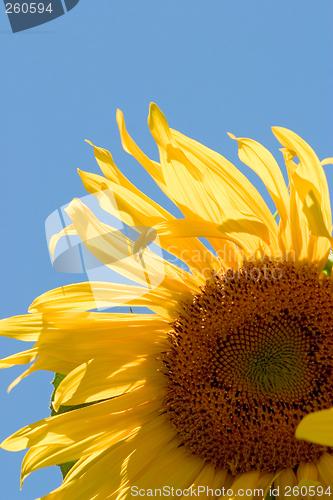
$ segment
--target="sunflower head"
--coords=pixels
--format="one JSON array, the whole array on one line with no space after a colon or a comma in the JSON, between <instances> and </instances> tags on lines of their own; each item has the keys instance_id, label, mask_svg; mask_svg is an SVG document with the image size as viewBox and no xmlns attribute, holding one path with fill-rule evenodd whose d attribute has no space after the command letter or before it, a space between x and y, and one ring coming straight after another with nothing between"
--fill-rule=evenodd
<instances>
[{"instance_id":1,"label":"sunflower head","mask_svg":"<svg viewBox=\"0 0 333 500\"><path fill-rule=\"evenodd\" d=\"M316 462L328 448L296 439L294 434L298 423L310 412L333 407L333 370L331 317L333 282L326 276L319 285L317 268L305 265L296 268L293 263L264 261L244 265L234 277L221 271L208 282L202 292L193 299L178 316L169 335L171 347L163 357L167 382L167 394L164 404L172 422L186 445L205 460L219 467L229 467L234 475L254 470L273 472L283 467L296 468L303 462Z\"/></svg>"},{"instance_id":2,"label":"sunflower head","mask_svg":"<svg viewBox=\"0 0 333 500\"><path fill-rule=\"evenodd\" d=\"M224 157L170 128L162 112L153 104L147 121L158 147L160 162L149 160L128 134L121 111L116 114L124 150L136 158L184 215L179 220L136 188L117 168L109 151L93 146L96 159L105 177L79 171L86 190L98 199L100 207L137 231L134 240L98 220L83 202L74 199L67 209L72 224L53 237L50 243L52 253L61 236L79 236L88 251L106 267L137 284L93 282L71 285L45 293L33 301L28 315L1 320L2 335L37 342L33 348L1 360L0 368L35 361L12 385L34 370L43 369L63 374L54 395L53 410L74 409L28 426L6 439L1 445L10 451L30 447L22 466L22 479L40 467L75 461L61 486L42 500L86 500L157 495L166 486L188 497L190 489L211 488L215 497L237 498L244 487L262 497L275 490L281 499L287 494L286 487L313 486L317 495L328 498L333 484L333 439L317 429L316 421L325 421L324 429L333 428L333 279L331 270L332 222L328 186L322 165L333 160L320 161L309 145L294 132L275 126L272 131L282 146L289 188L272 153L253 139L230 137L238 142L239 158L261 177L276 207L279 216L275 218L251 182ZM161 249L187 265L187 271L152 251L147 244L158 237ZM93 310L123 305L149 308L151 313L93 312Z\"/></svg>"}]
</instances>

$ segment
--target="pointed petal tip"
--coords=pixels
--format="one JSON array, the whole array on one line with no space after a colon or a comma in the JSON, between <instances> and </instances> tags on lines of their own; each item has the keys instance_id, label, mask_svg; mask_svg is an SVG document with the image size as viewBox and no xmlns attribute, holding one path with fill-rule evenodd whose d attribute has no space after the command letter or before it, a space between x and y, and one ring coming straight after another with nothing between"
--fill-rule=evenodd
<instances>
[{"instance_id":1,"label":"pointed petal tip","mask_svg":"<svg viewBox=\"0 0 333 500\"><path fill-rule=\"evenodd\" d=\"M227 135L232 139L237 141L237 139L235 135L229 132L227 132Z\"/></svg>"},{"instance_id":2,"label":"pointed petal tip","mask_svg":"<svg viewBox=\"0 0 333 500\"><path fill-rule=\"evenodd\" d=\"M86 139L86 140L83 141L85 142L92 146L93 148L94 146L94 145L91 141Z\"/></svg>"},{"instance_id":3,"label":"pointed petal tip","mask_svg":"<svg viewBox=\"0 0 333 500\"><path fill-rule=\"evenodd\" d=\"M23 469L21 472L20 479L20 491L21 491L25 480L30 474L30 472L26 473L23 473ZM35 499L38 500L42 500L41 498L39 499Z\"/></svg>"},{"instance_id":4,"label":"pointed petal tip","mask_svg":"<svg viewBox=\"0 0 333 500\"><path fill-rule=\"evenodd\" d=\"M116 113L116 119L118 123L118 120L123 120L123 113L118 107Z\"/></svg>"},{"instance_id":5,"label":"pointed petal tip","mask_svg":"<svg viewBox=\"0 0 333 500\"><path fill-rule=\"evenodd\" d=\"M283 129L283 127L276 126L272 126L271 128L272 132L277 139L278 139L279 131L280 133Z\"/></svg>"},{"instance_id":6,"label":"pointed petal tip","mask_svg":"<svg viewBox=\"0 0 333 500\"><path fill-rule=\"evenodd\" d=\"M155 103L151 103L150 108L148 119L148 126L153 137L159 148L160 147L165 148L166 143L172 142L169 126L166 117L160 109Z\"/></svg>"},{"instance_id":7,"label":"pointed petal tip","mask_svg":"<svg viewBox=\"0 0 333 500\"><path fill-rule=\"evenodd\" d=\"M279 142L283 144L282 140L288 136L293 135L291 136L295 136L298 135L294 133L294 132L287 128L278 126L272 126L271 128L272 132L274 135L279 141Z\"/></svg>"},{"instance_id":8,"label":"pointed petal tip","mask_svg":"<svg viewBox=\"0 0 333 500\"><path fill-rule=\"evenodd\" d=\"M158 108L155 103L151 102L149 106L149 112L147 122L148 120L148 126L150 127L152 124L154 116L158 112Z\"/></svg>"},{"instance_id":9,"label":"pointed petal tip","mask_svg":"<svg viewBox=\"0 0 333 500\"><path fill-rule=\"evenodd\" d=\"M21 376L18 377L9 385L7 389L7 393L9 394L14 387L20 382L21 378Z\"/></svg>"},{"instance_id":10,"label":"pointed petal tip","mask_svg":"<svg viewBox=\"0 0 333 500\"><path fill-rule=\"evenodd\" d=\"M159 108L156 103L152 102L151 102L149 106L149 112L160 111Z\"/></svg>"},{"instance_id":11,"label":"pointed petal tip","mask_svg":"<svg viewBox=\"0 0 333 500\"><path fill-rule=\"evenodd\" d=\"M156 103L151 102L149 108L148 124L150 127L153 126L156 119L160 121L164 121L167 122L165 115L163 113Z\"/></svg>"},{"instance_id":12,"label":"pointed petal tip","mask_svg":"<svg viewBox=\"0 0 333 500\"><path fill-rule=\"evenodd\" d=\"M0 443L0 447L4 450L13 452L20 451L26 448L27 446L27 441L24 441L24 437L23 439L18 439L14 437L16 433L8 437Z\"/></svg>"}]
</instances>

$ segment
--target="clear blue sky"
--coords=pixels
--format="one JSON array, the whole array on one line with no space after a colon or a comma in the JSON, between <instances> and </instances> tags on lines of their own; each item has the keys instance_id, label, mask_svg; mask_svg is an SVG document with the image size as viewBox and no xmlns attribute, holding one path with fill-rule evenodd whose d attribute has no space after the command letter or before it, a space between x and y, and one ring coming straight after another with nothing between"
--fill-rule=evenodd
<instances>
[{"instance_id":1,"label":"clear blue sky","mask_svg":"<svg viewBox=\"0 0 333 500\"><path fill-rule=\"evenodd\" d=\"M279 145L269 129L273 124L291 128L312 145L320 159L333 155L333 67L332 0L291 0L232 0L169 0L164 2L153 0L80 0L79 4L69 13L49 23L22 33L12 34L4 7L0 8L1 116L1 317L24 314L34 298L47 290L75 281L85 281L85 275L59 273L52 268L46 244L44 225L47 217L74 197L83 197L85 193L76 169L98 172L91 147L83 141L87 139L111 151L116 163L139 188L171 210L171 205L132 157L123 152L115 119L116 108L122 109L130 133L147 154L157 160L157 149L148 129L146 120L150 101L156 102L166 115L171 126L221 153L247 173L268 201L268 197L262 184L237 158L236 143L228 138L227 132L256 139L270 149L282 166ZM23 369L3 370L0 376L1 412L0 435L1 440L22 426L48 416L51 374L46 372L35 374L21 382L8 396L5 388ZM19 492L19 472L23 454L0 450L1 500L32 500L47 493L61 483L60 471L55 467L33 473ZM27 346L4 338L0 342L1 358ZM327 166L326 171L333 191L333 166Z\"/></svg>"}]
</instances>

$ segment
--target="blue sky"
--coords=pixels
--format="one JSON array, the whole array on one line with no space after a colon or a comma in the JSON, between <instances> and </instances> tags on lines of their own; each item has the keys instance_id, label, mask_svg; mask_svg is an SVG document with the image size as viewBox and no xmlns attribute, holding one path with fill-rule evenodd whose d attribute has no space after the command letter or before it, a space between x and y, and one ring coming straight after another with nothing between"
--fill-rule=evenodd
<instances>
[{"instance_id":1,"label":"blue sky","mask_svg":"<svg viewBox=\"0 0 333 500\"><path fill-rule=\"evenodd\" d=\"M127 0L80 0L79 4L69 13L49 23L25 32L12 34L4 7L0 8L1 114L1 299L1 317L24 314L35 297L48 290L75 281L85 281L85 274L62 274L52 268L45 240L45 221L50 214L76 197L86 196L76 168L99 173L92 149L84 140L89 139L97 145L110 150L117 165L143 191L172 211L172 205L138 164L122 150L115 118L117 108L123 110L129 132L147 154L157 160L157 148L149 132L146 121L150 101L157 102L172 127L220 152L245 172L256 185L273 211L273 206L262 184L254 174L238 161L236 143L227 136L227 132L256 139L268 147L282 166L282 154L269 127L277 125L292 129L312 145L320 159L333 155L333 77L332 23L333 5L331 0L321 0L320 6L311 0L252 1L170 0L166 2ZM23 381L7 396L6 387L23 369L15 368L2 371L0 379L1 403L0 440L23 426L48 416L52 374L46 372L35 374ZM32 500L47 493L61 483L60 471L55 467L35 472L26 479L23 490L19 492L19 469L24 454L0 451L1 497L5 500ZM3 338L0 342L1 358L28 346ZM332 166L326 166L326 170L332 192L333 182Z\"/></svg>"}]
</instances>

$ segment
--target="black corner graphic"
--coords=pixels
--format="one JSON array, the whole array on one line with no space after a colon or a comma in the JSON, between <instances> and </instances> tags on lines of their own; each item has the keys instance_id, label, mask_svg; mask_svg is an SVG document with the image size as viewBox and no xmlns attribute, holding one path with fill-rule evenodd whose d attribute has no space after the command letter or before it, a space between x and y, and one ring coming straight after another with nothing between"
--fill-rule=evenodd
<instances>
[{"instance_id":1,"label":"black corner graphic","mask_svg":"<svg viewBox=\"0 0 333 500\"><path fill-rule=\"evenodd\" d=\"M35 2L20 0L15 0L11 2L4 0L6 10L13 33L16 33L22 31L44 24L57 18L63 15L65 12L63 5L62 0L40 0ZM79 0L64 0L65 6L68 12L69 11L74 8L79 2Z\"/></svg>"}]
</instances>

